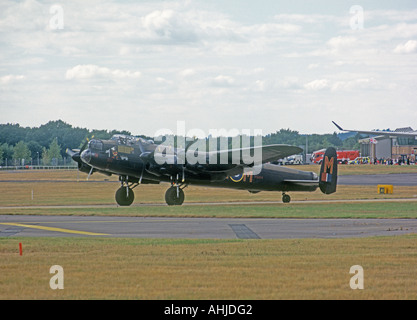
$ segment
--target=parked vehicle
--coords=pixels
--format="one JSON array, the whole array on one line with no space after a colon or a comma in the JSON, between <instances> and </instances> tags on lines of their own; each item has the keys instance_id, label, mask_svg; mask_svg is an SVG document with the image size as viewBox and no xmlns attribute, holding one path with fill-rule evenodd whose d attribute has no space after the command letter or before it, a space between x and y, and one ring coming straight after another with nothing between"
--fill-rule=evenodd
<instances>
[{"instance_id":1,"label":"parked vehicle","mask_svg":"<svg viewBox=\"0 0 417 320\"><path fill-rule=\"evenodd\" d=\"M303 164L303 156L301 155L292 155L294 156L287 157L287 159L290 165L291 164L298 165Z\"/></svg>"},{"instance_id":2,"label":"parked vehicle","mask_svg":"<svg viewBox=\"0 0 417 320\"><path fill-rule=\"evenodd\" d=\"M370 164L371 162L370 157L357 157L356 159L349 161L349 164Z\"/></svg>"},{"instance_id":3,"label":"parked vehicle","mask_svg":"<svg viewBox=\"0 0 417 320\"><path fill-rule=\"evenodd\" d=\"M344 150L342 151L337 151L337 159L339 164L348 164L350 160L351 161L356 159L356 158L360 157L360 154L358 150ZM317 151L313 152L312 157L312 162L316 164L321 164L324 156L325 150L326 149L322 149Z\"/></svg>"}]
</instances>

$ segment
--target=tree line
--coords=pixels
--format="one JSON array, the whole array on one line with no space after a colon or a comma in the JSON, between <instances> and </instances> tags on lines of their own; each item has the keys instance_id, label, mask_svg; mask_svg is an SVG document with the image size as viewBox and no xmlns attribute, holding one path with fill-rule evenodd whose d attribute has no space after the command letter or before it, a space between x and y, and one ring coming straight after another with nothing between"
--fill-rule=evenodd
<instances>
[{"instance_id":1,"label":"tree line","mask_svg":"<svg viewBox=\"0 0 417 320\"><path fill-rule=\"evenodd\" d=\"M274 133L263 136L263 145L272 144L287 144L301 147L306 151L307 147L307 154L310 154L318 150L330 147L334 147L339 150L360 150L359 141L362 137L360 134L348 133L337 134L335 131L333 134L300 134L299 132L288 129L281 129Z\"/></svg>"},{"instance_id":2,"label":"tree line","mask_svg":"<svg viewBox=\"0 0 417 320\"><path fill-rule=\"evenodd\" d=\"M18 124L0 124L0 165L16 165L31 164L56 165L65 161L69 164L71 160L66 153L66 148L73 149L81 148L87 139L93 137L100 139L108 139L115 134L124 134L131 135L130 131L122 130L91 130L84 128L75 127L61 120L51 121L39 127L23 127ZM281 129L274 133L268 134L262 137L262 141L264 145L271 144L287 144L301 147L305 150L307 146L307 153L312 153L313 151L332 146L338 149L342 149L349 150L354 149L359 150L358 140L360 135L348 136L344 136L347 134L320 134L303 135L296 131L288 129ZM146 139L150 139L152 137L140 136Z\"/></svg>"},{"instance_id":3,"label":"tree line","mask_svg":"<svg viewBox=\"0 0 417 320\"><path fill-rule=\"evenodd\" d=\"M81 147L87 139L93 136L100 139L108 139L114 134L120 133L123 134L132 134L128 131L110 130L112 131L103 130L91 130L84 128L75 127L61 120L51 121L39 127L24 127L17 124L0 124L0 165L16 165L31 164L56 165L63 162L69 164L71 160L66 153L66 149L76 149Z\"/></svg>"}]
</instances>

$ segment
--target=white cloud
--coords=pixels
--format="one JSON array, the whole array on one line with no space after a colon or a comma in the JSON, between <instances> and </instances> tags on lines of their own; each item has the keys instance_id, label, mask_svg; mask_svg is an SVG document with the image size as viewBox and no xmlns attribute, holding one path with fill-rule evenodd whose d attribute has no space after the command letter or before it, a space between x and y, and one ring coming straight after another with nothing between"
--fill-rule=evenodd
<instances>
[{"instance_id":1,"label":"white cloud","mask_svg":"<svg viewBox=\"0 0 417 320\"><path fill-rule=\"evenodd\" d=\"M316 63L313 63L308 65L308 69L311 69L309 70L313 69L318 68L320 65Z\"/></svg>"},{"instance_id":2,"label":"white cloud","mask_svg":"<svg viewBox=\"0 0 417 320\"><path fill-rule=\"evenodd\" d=\"M43 29L47 27L48 21L43 14L45 9L44 5L36 1L30 0L21 1L11 4L10 2L7 4L3 3L0 12L0 30L11 32L16 31L31 32ZM47 10L49 9L49 6L46 6Z\"/></svg>"},{"instance_id":3,"label":"white cloud","mask_svg":"<svg viewBox=\"0 0 417 320\"><path fill-rule=\"evenodd\" d=\"M329 88L329 81L326 79L316 79L304 85L304 87L308 90L312 90L316 91L325 89Z\"/></svg>"},{"instance_id":4,"label":"white cloud","mask_svg":"<svg viewBox=\"0 0 417 320\"><path fill-rule=\"evenodd\" d=\"M410 10L365 10L366 17L364 18L368 21L385 21L390 20L388 21L403 22L413 21L417 20L417 9L414 9Z\"/></svg>"},{"instance_id":5,"label":"white cloud","mask_svg":"<svg viewBox=\"0 0 417 320\"><path fill-rule=\"evenodd\" d=\"M13 83L17 81L24 80L25 78L25 76L21 75L15 75L9 74L11 75L8 75L0 77L0 84L5 85Z\"/></svg>"},{"instance_id":6,"label":"white cloud","mask_svg":"<svg viewBox=\"0 0 417 320\"><path fill-rule=\"evenodd\" d=\"M332 92L333 91L338 91L342 90L347 91L359 89L370 89L371 87L374 83L374 79L363 78L359 78L359 79L344 81L338 81L334 83L331 87Z\"/></svg>"},{"instance_id":7,"label":"white cloud","mask_svg":"<svg viewBox=\"0 0 417 320\"><path fill-rule=\"evenodd\" d=\"M71 1L62 3L65 24L63 30L51 30L49 22L52 16L49 10L53 3L34 0L13 1L5 0L0 3L0 84L7 88L0 96L0 110L3 121L20 122L30 112L13 112L9 110L23 110L28 106L35 110L40 123L30 123L29 115L25 125L39 125L50 120L51 112L43 111L53 109L54 117L75 116L63 119L75 125L90 127L127 129L135 133L153 133L156 126L167 126L178 118L201 123L201 118L212 126L225 127L229 125L256 126L264 128L265 132L287 126L305 132L335 130L330 121L328 128L311 119L314 115L311 105L320 106L322 112L336 117L342 106L356 106L360 112L368 112L358 106L364 103L378 107L378 114L371 116L374 121L382 120L377 116L389 113L395 105L408 106L408 111L397 115L396 119L410 120L407 116L415 110L417 76L415 72L417 61L412 53L417 53L417 9L405 10L394 2L389 5L373 1L373 7L380 8L390 6L390 10L371 11L371 5L364 6L364 29L352 30L349 25L350 20L349 5L336 3L324 7L320 5L302 6L289 2L282 6L273 1L239 1L239 8L221 0L205 1L114 1ZM114 104L123 105L128 111L141 113L141 127L134 121L118 115L114 110ZM79 118L79 107L84 112L91 110L96 116ZM93 112L101 107L103 120ZM291 110L297 110L301 117L293 117ZM257 112L250 115L246 112L256 107ZM319 93L311 102L311 94ZM59 101L60 108L50 101ZM224 117L215 116L221 112L225 113Z\"/></svg>"},{"instance_id":8,"label":"white cloud","mask_svg":"<svg viewBox=\"0 0 417 320\"><path fill-rule=\"evenodd\" d=\"M267 36L272 36L274 37L278 35L293 33L297 33L301 31L302 27L300 25L285 23L287 24L275 23L270 23L266 24L263 24L255 25L251 28L253 33L258 35Z\"/></svg>"},{"instance_id":9,"label":"white cloud","mask_svg":"<svg viewBox=\"0 0 417 320\"><path fill-rule=\"evenodd\" d=\"M154 40L170 40L178 42L193 42L198 40L197 34L199 27L190 21L186 16L172 10L156 10L141 18L141 24L144 31L140 33L144 38Z\"/></svg>"},{"instance_id":10,"label":"white cloud","mask_svg":"<svg viewBox=\"0 0 417 320\"><path fill-rule=\"evenodd\" d=\"M257 91L261 91L261 92L265 91L266 87L266 82L262 80L256 80L254 86L254 90Z\"/></svg>"},{"instance_id":11,"label":"white cloud","mask_svg":"<svg viewBox=\"0 0 417 320\"><path fill-rule=\"evenodd\" d=\"M237 42L245 41L242 26L234 22L224 15L218 12L214 12L202 10L197 10L187 6L180 7L176 6L160 10L155 10L140 17L139 27L136 33L129 33L129 38L148 44L163 44L188 45L192 44L197 45L203 45L206 40L214 43L226 41Z\"/></svg>"},{"instance_id":12,"label":"white cloud","mask_svg":"<svg viewBox=\"0 0 417 320\"><path fill-rule=\"evenodd\" d=\"M188 68L183 70L178 74L183 77L187 77L192 76L196 74L196 71L195 70L191 68Z\"/></svg>"},{"instance_id":13,"label":"white cloud","mask_svg":"<svg viewBox=\"0 0 417 320\"><path fill-rule=\"evenodd\" d=\"M333 50L338 51L347 49L357 45L357 40L355 37L349 36L338 36L330 39L327 43L328 46Z\"/></svg>"},{"instance_id":14,"label":"white cloud","mask_svg":"<svg viewBox=\"0 0 417 320\"><path fill-rule=\"evenodd\" d=\"M327 23L335 23L339 24L346 23L347 20L346 17L338 17L333 15L315 14L278 14L274 16L274 19L282 23L283 22L302 24L317 25L321 25Z\"/></svg>"},{"instance_id":15,"label":"white cloud","mask_svg":"<svg viewBox=\"0 0 417 320\"><path fill-rule=\"evenodd\" d=\"M101 77L107 78L111 78L115 79L116 78L120 79L125 78L139 78L141 75L141 73L137 71L133 72L128 70L124 70L114 69L114 70L104 67L100 67L96 65L88 64L90 65L78 65L66 71L66 79L70 80L75 79L85 79Z\"/></svg>"},{"instance_id":16,"label":"white cloud","mask_svg":"<svg viewBox=\"0 0 417 320\"><path fill-rule=\"evenodd\" d=\"M224 87L233 86L235 83L235 79L232 77L223 75L219 75L212 80L212 84L215 86Z\"/></svg>"},{"instance_id":17,"label":"white cloud","mask_svg":"<svg viewBox=\"0 0 417 320\"><path fill-rule=\"evenodd\" d=\"M394 53L407 54L417 52L417 41L415 40L410 40L405 43L406 44L401 44L397 46L394 50Z\"/></svg>"}]
</instances>

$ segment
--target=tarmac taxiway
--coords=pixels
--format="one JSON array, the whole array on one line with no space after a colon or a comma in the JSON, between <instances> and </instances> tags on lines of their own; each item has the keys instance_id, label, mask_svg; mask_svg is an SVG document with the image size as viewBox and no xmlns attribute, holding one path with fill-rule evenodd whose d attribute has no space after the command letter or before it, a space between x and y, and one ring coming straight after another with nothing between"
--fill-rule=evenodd
<instances>
[{"instance_id":1,"label":"tarmac taxiway","mask_svg":"<svg viewBox=\"0 0 417 320\"><path fill-rule=\"evenodd\" d=\"M303 238L340 238L399 235L417 232L417 219L286 219L200 218L124 217L78 216L43 216L21 215L0 215L0 237L76 237L167 238L214 239L280 239Z\"/></svg>"}]
</instances>

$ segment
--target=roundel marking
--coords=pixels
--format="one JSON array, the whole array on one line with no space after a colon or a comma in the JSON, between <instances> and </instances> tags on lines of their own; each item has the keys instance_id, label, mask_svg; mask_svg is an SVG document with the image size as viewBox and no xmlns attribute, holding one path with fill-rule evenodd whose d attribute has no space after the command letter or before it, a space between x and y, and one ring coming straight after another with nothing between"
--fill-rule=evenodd
<instances>
[{"instance_id":1,"label":"roundel marking","mask_svg":"<svg viewBox=\"0 0 417 320\"><path fill-rule=\"evenodd\" d=\"M238 182L242 181L244 175L242 174L237 174L239 175L230 176L230 179L234 182Z\"/></svg>"}]
</instances>

